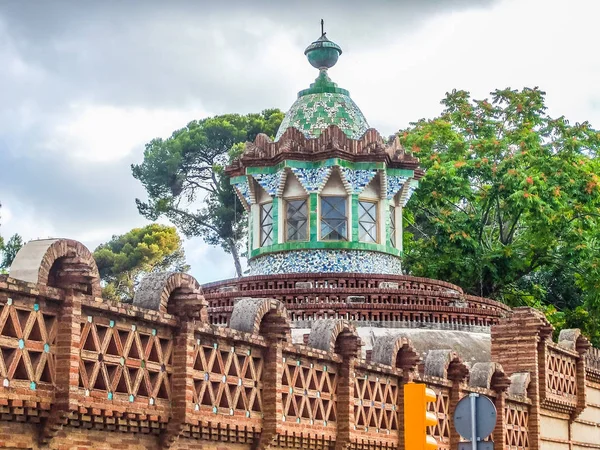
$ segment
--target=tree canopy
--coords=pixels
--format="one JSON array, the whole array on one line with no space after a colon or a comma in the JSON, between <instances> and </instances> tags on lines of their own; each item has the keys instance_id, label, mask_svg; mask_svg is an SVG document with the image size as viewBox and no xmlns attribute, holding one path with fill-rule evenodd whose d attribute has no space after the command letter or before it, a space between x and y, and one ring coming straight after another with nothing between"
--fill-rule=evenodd
<instances>
[{"instance_id":1,"label":"tree canopy","mask_svg":"<svg viewBox=\"0 0 600 450\"><path fill-rule=\"evenodd\" d=\"M181 239L174 227L157 224L152 224L141 228L136 228L120 236L113 236L111 240L97 247L93 254L97 264L103 284L103 295L107 298L122 300L129 300L133 298L135 288L144 274L157 271L188 271L190 267L186 265L184 252Z\"/></svg>"},{"instance_id":2,"label":"tree canopy","mask_svg":"<svg viewBox=\"0 0 600 450\"><path fill-rule=\"evenodd\" d=\"M0 235L0 274L7 272L11 265L17 253L24 244L21 236L15 233L7 241Z\"/></svg>"},{"instance_id":3,"label":"tree canopy","mask_svg":"<svg viewBox=\"0 0 600 450\"><path fill-rule=\"evenodd\" d=\"M19 250L23 247L24 243L22 237L18 234L13 234L8 240L4 242L0 236L0 270L7 271L10 267Z\"/></svg>"},{"instance_id":4,"label":"tree canopy","mask_svg":"<svg viewBox=\"0 0 600 450\"><path fill-rule=\"evenodd\" d=\"M245 212L223 172L230 159L230 154L239 151L239 144L248 141L253 141L260 132L274 137L284 115L279 109L269 109L257 114L227 114L190 122L186 127L176 131L167 139L157 138L146 144L143 163L132 166L133 176L143 183L148 195L148 202L136 199L139 212L148 219L155 220L161 216L167 217L187 236L201 236L208 244L219 245L233 257L238 276L241 276L240 251L246 228Z\"/></svg>"},{"instance_id":5,"label":"tree canopy","mask_svg":"<svg viewBox=\"0 0 600 450\"><path fill-rule=\"evenodd\" d=\"M572 125L564 117L552 118L546 113L545 92L526 88L520 91L508 89L492 92L490 100L473 100L467 91L452 91L442 102L445 108L440 116L430 120L422 120L399 132L400 141L419 158L427 172L405 211L407 229L405 244L406 267L412 274L445 280L458 284L468 293L491 297L515 306L525 304L544 309L556 326L580 326L596 342L600 342L598 321L588 311L600 311L600 257L598 235L600 220L600 189L598 153L600 134L586 122Z\"/></svg>"}]
</instances>

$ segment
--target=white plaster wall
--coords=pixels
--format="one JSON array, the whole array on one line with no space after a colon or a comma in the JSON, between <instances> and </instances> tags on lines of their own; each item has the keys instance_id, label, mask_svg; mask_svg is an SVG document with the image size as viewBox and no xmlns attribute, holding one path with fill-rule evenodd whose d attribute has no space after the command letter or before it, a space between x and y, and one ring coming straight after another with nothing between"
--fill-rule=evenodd
<instances>
[{"instance_id":1,"label":"white plaster wall","mask_svg":"<svg viewBox=\"0 0 600 450\"><path fill-rule=\"evenodd\" d=\"M272 198L256 181L255 184L255 199L258 204L269 202L273 199Z\"/></svg>"},{"instance_id":2,"label":"white plaster wall","mask_svg":"<svg viewBox=\"0 0 600 450\"><path fill-rule=\"evenodd\" d=\"M359 195L360 200L361 199L376 200L380 199L381 189L380 175L376 174L375 176Z\"/></svg>"},{"instance_id":3,"label":"white plaster wall","mask_svg":"<svg viewBox=\"0 0 600 450\"><path fill-rule=\"evenodd\" d=\"M251 209L250 214L251 218L250 222L250 226L252 226L253 233L252 246L253 249L259 248L260 244L260 205L256 204L251 205Z\"/></svg>"},{"instance_id":4,"label":"white plaster wall","mask_svg":"<svg viewBox=\"0 0 600 450\"><path fill-rule=\"evenodd\" d=\"M348 194L345 188L338 170L334 169L326 183L321 192L322 195L334 195L343 196Z\"/></svg>"},{"instance_id":5,"label":"white plaster wall","mask_svg":"<svg viewBox=\"0 0 600 450\"><path fill-rule=\"evenodd\" d=\"M308 194L295 175L290 170L286 178L286 183L283 192L283 198L292 197L306 197Z\"/></svg>"},{"instance_id":6,"label":"white plaster wall","mask_svg":"<svg viewBox=\"0 0 600 450\"><path fill-rule=\"evenodd\" d=\"M558 439L568 441L569 437L569 426L568 421L558 418L541 415L540 420L540 432L542 439L545 438Z\"/></svg>"},{"instance_id":7,"label":"white plaster wall","mask_svg":"<svg viewBox=\"0 0 600 450\"><path fill-rule=\"evenodd\" d=\"M600 390L588 386L586 389L586 396L587 406L575 421L571 424L571 439L574 444L573 449L581 448L585 448L589 449L591 444L595 448L600 448ZM584 444L582 447L576 444Z\"/></svg>"}]
</instances>

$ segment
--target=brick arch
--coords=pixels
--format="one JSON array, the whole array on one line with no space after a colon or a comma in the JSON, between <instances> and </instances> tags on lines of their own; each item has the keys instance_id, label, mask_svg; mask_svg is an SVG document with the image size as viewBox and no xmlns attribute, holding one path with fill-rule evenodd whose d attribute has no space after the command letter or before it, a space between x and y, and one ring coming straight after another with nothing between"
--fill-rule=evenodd
<instances>
[{"instance_id":1,"label":"brick arch","mask_svg":"<svg viewBox=\"0 0 600 450\"><path fill-rule=\"evenodd\" d=\"M291 323L286 309L282 302L274 299L260 298L240 298L235 304L232 313L229 327L236 330L256 335L263 335L267 337L282 339L291 343Z\"/></svg>"},{"instance_id":2,"label":"brick arch","mask_svg":"<svg viewBox=\"0 0 600 450\"><path fill-rule=\"evenodd\" d=\"M308 345L313 348L331 352L353 356L357 356L362 344L361 340L355 327L346 320L342 319L321 319L315 321L312 325L308 340Z\"/></svg>"},{"instance_id":3,"label":"brick arch","mask_svg":"<svg viewBox=\"0 0 600 450\"><path fill-rule=\"evenodd\" d=\"M469 382L470 386L490 389L502 391L506 390L510 384L510 380L505 373L503 368L500 364L493 362L478 362L473 365L470 372Z\"/></svg>"},{"instance_id":4,"label":"brick arch","mask_svg":"<svg viewBox=\"0 0 600 450\"><path fill-rule=\"evenodd\" d=\"M413 370L421 360L419 355L408 338L399 335L392 334L378 337L377 336L373 345L371 360L376 363L382 364L405 370Z\"/></svg>"},{"instance_id":5,"label":"brick arch","mask_svg":"<svg viewBox=\"0 0 600 450\"><path fill-rule=\"evenodd\" d=\"M101 296L100 278L97 266L92 253L84 245L77 241L68 239L47 239L30 241L19 250L11 266L10 277L31 283L41 284L53 287L64 288L72 288L77 291L97 297Z\"/></svg>"},{"instance_id":6,"label":"brick arch","mask_svg":"<svg viewBox=\"0 0 600 450\"><path fill-rule=\"evenodd\" d=\"M463 362L459 355L454 351L446 349L430 350L426 357L424 371L425 375L446 379L459 380L465 379L469 373L469 369Z\"/></svg>"},{"instance_id":7,"label":"brick arch","mask_svg":"<svg viewBox=\"0 0 600 450\"><path fill-rule=\"evenodd\" d=\"M207 308L208 304L204 298L201 287L196 279L189 274L176 272L160 272L149 274L143 278L134 295L133 305L162 312L167 312L175 315L199 318L203 322L208 322L208 317Z\"/></svg>"}]
</instances>

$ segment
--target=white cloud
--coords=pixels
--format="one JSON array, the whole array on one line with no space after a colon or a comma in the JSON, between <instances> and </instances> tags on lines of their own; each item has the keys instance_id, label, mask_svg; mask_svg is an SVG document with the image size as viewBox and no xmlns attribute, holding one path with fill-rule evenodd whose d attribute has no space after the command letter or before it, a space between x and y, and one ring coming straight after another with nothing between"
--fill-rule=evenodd
<instances>
[{"instance_id":1,"label":"white cloud","mask_svg":"<svg viewBox=\"0 0 600 450\"><path fill-rule=\"evenodd\" d=\"M370 51L347 55L343 68L334 68L335 74L348 87L372 126L378 127L383 134L389 134L423 117L433 117L443 109L439 102L447 92L455 88L468 90L477 98L486 97L493 89L509 87L517 89L538 86L547 92L547 103L550 115L564 115L575 121L589 120L600 128L600 112L595 106L600 98L600 61L595 57L597 38L596 18L600 12L600 3L592 0L576 0L571 2L530 0L506 0L489 8L445 14L429 20L413 34L401 37L385 47L377 45ZM371 71L347 69L358 66L375 68Z\"/></svg>"},{"instance_id":2,"label":"white cloud","mask_svg":"<svg viewBox=\"0 0 600 450\"><path fill-rule=\"evenodd\" d=\"M193 119L205 117L207 113L199 109L193 110L171 110L117 107L108 105L71 105L68 115L61 120L46 144L47 148L57 153L81 159L83 163L89 162L110 161L123 159L127 156L137 147L141 147L145 143L158 136L165 137L169 136L174 130L183 126Z\"/></svg>"},{"instance_id":3,"label":"white cloud","mask_svg":"<svg viewBox=\"0 0 600 450\"><path fill-rule=\"evenodd\" d=\"M299 90L306 88L317 75L301 53L318 33L318 17L304 7L270 10L244 4L247 9L192 8L156 10L139 7L117 14L98 5L94 14L71 7L48 7L53 20L35 21L27 10L20 22L0 9L0 104L0 163L10 168L0 179L0 200L3 204L0 233L4 236L18 232L28 239L58 235L79 239L92 249L99 243L144 223L133 202L142 189L131 177L129 163L141 161L142 145L157 136L165 137L192 120L216 113L257 111L270 107L289 108ZM467 90L476 98L486 97L495 88L537 86L546 91L549 113L576 121L588 120L600 129L600 60L597 55L597 20L600 4L597 0L502 0L494 2L466 1L453 11L434 2L375 2L371 4L348 2L325 5L328 36L342 46L344 53L329 75L341 86L349 90L371 124L386 136L421 118L440 114L443 95L454 88ZM194 238L184 243L193 274L202 282L235 276L231 256Z\"/></svg>"}]
</instances>

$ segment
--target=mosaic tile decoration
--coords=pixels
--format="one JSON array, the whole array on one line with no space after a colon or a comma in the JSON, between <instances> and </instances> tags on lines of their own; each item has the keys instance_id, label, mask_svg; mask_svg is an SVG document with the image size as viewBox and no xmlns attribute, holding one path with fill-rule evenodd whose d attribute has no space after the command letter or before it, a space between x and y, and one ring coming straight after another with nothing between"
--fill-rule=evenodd
<instances>
[{"instance_id":1,"label":"mosaic tile decoration","mask_svg":"<svg viewBox=\"0 0 600 450\"><path fill-rule=\"evenodd\" d=\"M412 184L409 184L407 188L407 192L403 200L402 204L403 208L408 202L417 188L418 187Z\"/></svg>"},{"instance_id":2,"label":"mosaic tile decoration","mask_svg":"<svg viewBox=\"0 0 600 450\"><path fill-rule=\"evenodd\" d=\"M279 139L288 128L293 127L299 130L308 138L318 138L322 131L331 125L336 125L351 139L360 139L369 127L367 121L358 107L347 94L325 92L305 95L299 97L286 114L279 128L275 141Z\"/></svg>"},{"instance_id":3,"label":"mosaic tile decoration","mask_svg":"<svg viewBox=\"0 0 600 450\"><path fill-rule=\"evenodd\" d=\"M364 189L369 183L373 178L377 172L376 170L354 170L344 167L340 167L344 179L351 188L352 194L358 194L364 190Z\"/></svg>"},{"instance_id":4,"label":"mosaic tile decoration","mask_svg":"<svg viewBox=\"0 0 600 450\"><path fill-rule=\"evenodd\" d=\"M235 188L238 194L238 196L241 196L245 201L247 206L251 204L251 202L249 184L246 178L242 181L238 181L234 184L234 188Z\"/></svg>"},{"instance_id":5,"label":"mosaic tile decoration","mask_svg":"<svg viewBox=\"0 0 600 450\"><path fill-rule=\"evenodd\" d=\"M310 168L291 168L291 171L295 174L299 181L309 194L310 193L317 192L324 184L327 180L331 172L332 168L330 167Z\"/></svg>"},{"instance_id":6,"label":"mosaic tile decoration","mask_svg":"<svg viewBox=\"0 0 600 450\"><path fill-rule=\"evenodd\" d=\"M281 183L282 177L285 172L281 170L271 174L263 174L259 173L252 175L253 177L260 185L271 197L275 197L278 193Z\"/></svg>"},{"instance_id":7,"label":"mosaic tile decoration","mask_svg":"<svg viewBox=\"0 0 600 450\"><path fill-rule=\"evenodd\" d=\"M274 253L251 259L249 263L249 275L268 275L292 273L371 273L396 275L401 273L401 258L391 255L377 252L349 250L314 249L303 251L294 251Z\"/></svg>"},{"instance_id":8,"label":"mosaic tile decoration","mask_svg":"<svg viewBox=\"0 0 600 450\"><path fill-rule=\"evenodd\" d=\"M386 191L387 195L387 199L390 199L394 197L394 195L400 191L409 178L405 176L387 175L387 189Z\"/></svg>"}]
</instances>

